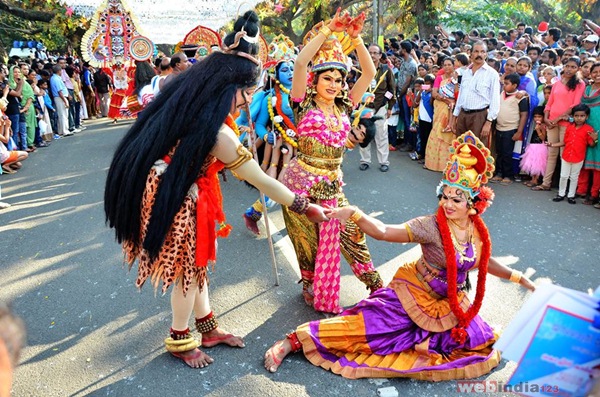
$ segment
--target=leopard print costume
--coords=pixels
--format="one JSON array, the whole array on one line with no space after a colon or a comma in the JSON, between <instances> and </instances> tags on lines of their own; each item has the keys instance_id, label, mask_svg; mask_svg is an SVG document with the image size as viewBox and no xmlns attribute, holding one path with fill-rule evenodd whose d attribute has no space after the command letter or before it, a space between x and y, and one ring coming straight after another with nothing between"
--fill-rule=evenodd
<instances>
[{"instance_id":1,"label":"leopard print costume","mask_svg":"<svg viewBox=\"0 0 600 397\"><path fill-rule=\"evenodd\" d=\"M142 246L153 207L160 178L167 168L167 163L162 160L157 160L151 170L147 178L146 187L143 195L141 217L141 232L139 241L124 241L123 246L126 261L130 270L138 258L138 274L135 285L140 289L149 277L156 291L162 280L162 294L166 293L169 286L174 283L180 283L185 295L193 281L201 288L207 280L207 266L196 266L195 260L196 242L196 203L198 196L198 188L197 184L192 184L179 210L175 216L173 223L166 236L165 241L156 259L151 261L148 253ZM203 166L200 174L204 175L211 164L217 161L214 157L208 156ZM174 153L174 149L170 154Z\"/></svg>"}]
</instances>

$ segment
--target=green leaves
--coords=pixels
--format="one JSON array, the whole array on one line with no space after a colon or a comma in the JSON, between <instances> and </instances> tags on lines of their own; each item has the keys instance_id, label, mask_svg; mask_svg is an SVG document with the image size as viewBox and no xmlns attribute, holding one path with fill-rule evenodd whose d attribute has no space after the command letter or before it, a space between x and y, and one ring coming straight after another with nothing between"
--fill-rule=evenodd
<instances>
[{"instance_id":1,"label":"green leaves","mask_svg":"<svg viewBox=\"0 0 600 397\"><path fill-rule=\"evenodd\" d=\"M81 16L74 14L70 17L66 15L66 8L55 0L23 0L16 2L9 0L0 0L0 7L4 12L0 12L0 32L7 43L17 40L33 40L40 41L50 50L65 50L71 47L77 48L89 22Z\"/></svg>"}]
</instances>

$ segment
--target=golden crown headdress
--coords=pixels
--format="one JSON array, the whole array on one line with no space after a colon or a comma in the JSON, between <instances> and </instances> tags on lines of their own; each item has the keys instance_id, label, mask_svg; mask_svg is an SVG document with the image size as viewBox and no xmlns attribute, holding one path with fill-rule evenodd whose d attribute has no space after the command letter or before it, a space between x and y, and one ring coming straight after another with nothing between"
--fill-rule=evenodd
<instances>
[{"instance_id":1,"label":"golden crown headdress","mask_svg":"<svg viewBox=\"0 0 600 397\"><path fill-rule=\"evenodd\" d=\"M315 72L328 69L337 69L346 73L348 72L347 59L347 54L351 53L355 48L349 35L344 32L333 32L325 41L321 46L315 55L312 60L312 71ZM311 29L306 35L303 40L304 46L317 35L322 26L326 26L324 22L320 22Z\"/></svg>"},{"instance_id":2,"label":"golden crown headdress","mask_svg":"<svg viewBox=\"0 0 600 397\"><path fill-rule=\"evenodd\" d=\"M481 186L487 183L492 176L495 168L494 161L489 149L470 131L467 132L455 139L449 149L450 153L450 157L444 172L442 181L440 185L440 189L445 185L461 189L466 192L469 199L472 200L480 193ZM442 192L438 190L438 195Z\"/></svg>"}]
</instances>

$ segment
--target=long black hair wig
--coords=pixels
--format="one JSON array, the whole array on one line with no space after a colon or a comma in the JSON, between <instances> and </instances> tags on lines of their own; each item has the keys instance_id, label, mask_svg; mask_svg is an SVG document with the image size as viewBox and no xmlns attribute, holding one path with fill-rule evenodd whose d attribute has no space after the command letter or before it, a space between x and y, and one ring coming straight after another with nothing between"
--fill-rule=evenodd
<instances>
[{"instance_id":1,"label":"long black hair wig","mask_svg":"<svg viewBox=\"0 0 600 397\"><path fill-rule=\"evenodd\" d=\"M104 204L107 224L115 230L116 240L120 243L127 240L140 244L142 199L148 174L155 161L162 158L178 145L166 171L161 177L143 245L153 260L158 255L172 222L191 186L198 177L205 160L216 143L218 132L229 112L238 89L255 85L259 72L258 66L249 59L232 54L215 52L202 61L197 63L167 84L161 92L140 115L118 146L108 172L105 190ZM252 11L248 11L236 21L233 31L223 41L228 46L234 43L235 33L244 30L251 38L258 35L258 16ZM242 39L234 50L252 55L258 54L258 44Z\"/></svg>"}]
</instances>

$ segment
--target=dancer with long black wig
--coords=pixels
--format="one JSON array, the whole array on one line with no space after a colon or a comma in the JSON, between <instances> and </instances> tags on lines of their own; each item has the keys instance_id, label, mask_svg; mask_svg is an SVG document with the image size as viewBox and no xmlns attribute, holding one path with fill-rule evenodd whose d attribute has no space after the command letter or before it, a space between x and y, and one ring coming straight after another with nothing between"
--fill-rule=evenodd
<instances>
[{"instance_id":1,"label":"dancer with long black wig","mask_svg":"<svg viewBox=\"0 0 600 397\"><path fill-rule=\"evenodd\" d=\"M105 194L105 209L107 222L115 231L117 241L123 245L126 260L130 268L138 260L138 273L136 285L140 288L149 277L156 290L162 281L162 293L173 285L171 297L172 319L170 335L165 341L166 349L191 367L204 367L214 360L197 348L200 344L190 333L188 322L193 311L197 330L202 334L201 343L205 349L222 343L243 348L243 339L220 328L209 304L206 266L216 261L216 237L226 237L230 230L222 210L222 200L217 172L226 167L254 185L274 200L315 221L326 220L322 208L295 194L264 173L235 135L239 132L232 115L249 102L259 75L260 63L255 57L258 52L258 16L250 10L235 22L234 32L225 37L223 52L215 52L170 82L139 116L118 147L108 173Z\"/></svg>"}]
</instances>

